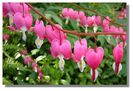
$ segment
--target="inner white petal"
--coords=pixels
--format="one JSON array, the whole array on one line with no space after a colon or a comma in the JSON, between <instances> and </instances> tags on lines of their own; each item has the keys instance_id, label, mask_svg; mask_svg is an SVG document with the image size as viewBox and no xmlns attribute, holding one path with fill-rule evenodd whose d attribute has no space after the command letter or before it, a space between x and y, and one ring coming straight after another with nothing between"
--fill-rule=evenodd
<instances>
[{"instance_id":1,"label":"inner white petal","mask_svg":"<svg viewBox=\"0 0 133 91\"><path fill-rule=\"evenodd\" d=\"M38 49L40 49L43 43L43 40L39 39L39 37L37 37L37 40L36 38L35 43Z\"/></svg>"},{"instance_id":2,"label":"inner white petal","mask_svg":"<svg viewBox=\"0 0 133 91\"><path fill-rule=\"evenodd\" d=\"M22 38L25 42L26 40L27 36L26 38L26 33L24 33L28 30L27 29L24 25L22 28L21 26L22 34Z\"/></svg>"},{"instance_id":3,"label":"inner white petal","mask_svg":"<svg viewBox=\"0 0 133 91\"><path fill-rule=\"evenodd\" d=\"M94 82L95 82L98 76L98 72L96 68L95 71L95 77ZM93 73L92 69L91 68L90 73L92 77Z\"/></svg>"},{"instance_id":4,"label":"inner white petal","mask_svg":"<svg viewBox=\"0 0 133 91\"><path fill-rule=\"evenodd\" d=\"M84 57L82 57L80 62L77 62L78 67L80 70L80 72L83 72L85 67L86 67L86 64L84 60Z\"/></svg>"},{"instance_id":5,"label":"inner white petal","mask_svg":"<svg viewBox=\"0 0 133 91\"><path fill-rule=\"evenodd\" d=\"M89 26L87 25L85 25L85 33L89 32L88 31L87 27Z\"/></svg>"},{"instance_id":6,"label":"inner white petal","mask_svg":"<svg viewBox=\"0 0 133 91\"><path fill-rule=\"evenodd\" d=\"M112 66L113 70L115 71L116 66L115 68L116 65L115 64L115 61Z\"/></svg>"},{"instance_id":7,"label":"inner white petal","mask_svg":"<svg viewBox=\"0 0 133 91\"><path fill-rule=\"evenodd\" d=\"M94 33L96 33L98 29L98 26L95 24L93 28Z\"/></svg>"},{"instance_id":8,"label":"inner white petal","mask_svg":"<svg viewBox=\"0 0 133 91\"><path fill-rule=\"evenodd\" d=\"M12 13L8 13L9 19L9 25L12 26L13 24L13 17Z\"/></svg>"},{"instance_id":9,"label":"inner white petal","mask_svg":"<svg viewBox=\"0 0 133 91\"><path fill-rule=\"evenodd\" d=\"M119 68L118 75L122 69L122 64L120 62L119 67Z\"/></svg>"},{"instance_id":10,"label":"inner white petal","mask_svg":"<svg viewBox=\"0 0 133 91\"><path fill-rule=\"evenodd\" d=\"M119 74L122 69L122 64L120 62L119 66L118 70L119 68L117 75ZM112 66L114 71L115 71L116 67L116 63L114 62Z\"/></svg>"},{"instance_id":11,"label":"inner white petal","mask_svg":"<svg viewBox=\"0 0 133 91\"><path fill-rule=\"evenodd\" d=\"M60 55L58 56L59 60L59 67L62 72L64 69L65 62L63 58L65 57L62 55Z\"/></svg>"},{"instance_id":12,"label":"inner white petal","mask_svg":"<svg viewBox=\"0 0 133 91\"><path fill-rule=\"evenodd\" d=\"M65 23L67 25L69 21L69 17L67 17Z\"/></svg>"}]
</instances>

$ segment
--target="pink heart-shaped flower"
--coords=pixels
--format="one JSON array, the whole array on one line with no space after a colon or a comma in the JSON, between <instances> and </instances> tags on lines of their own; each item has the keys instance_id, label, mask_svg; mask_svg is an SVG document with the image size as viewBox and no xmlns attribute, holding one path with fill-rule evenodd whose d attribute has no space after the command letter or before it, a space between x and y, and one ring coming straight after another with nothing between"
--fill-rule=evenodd
<instances>
[{"instance_id":1,"label":"pink heart-shaped flower","mask_svg":"<svg viewBox=\"0 0 133 91\"><path fill-rule=\"evenodd\" d=\"M99 47L95 49L95 50L91 48L89 49L88 50L85 57L88 65L93 69L97 69L102 60L104 55L104 51L102 47Z\"/></svg>"}]
</instances>

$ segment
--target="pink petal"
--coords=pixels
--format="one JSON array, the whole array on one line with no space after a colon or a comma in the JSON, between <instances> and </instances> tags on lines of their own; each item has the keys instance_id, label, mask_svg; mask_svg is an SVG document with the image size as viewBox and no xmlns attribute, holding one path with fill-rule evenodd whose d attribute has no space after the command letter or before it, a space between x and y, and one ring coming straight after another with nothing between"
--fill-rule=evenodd
<instances>
[{"instance_id":1,"label":"pink petal","mask_svg":"<svg viewBox=\"0 0 133 91\"><path fill-rule=\"evenodd\" d=\"M68 60L71 56L72 55L71 46L70 42L67 40L63 40L61 45L60 46L60 52L64 57L64 58Z\"/></svg>"}]
</instances>

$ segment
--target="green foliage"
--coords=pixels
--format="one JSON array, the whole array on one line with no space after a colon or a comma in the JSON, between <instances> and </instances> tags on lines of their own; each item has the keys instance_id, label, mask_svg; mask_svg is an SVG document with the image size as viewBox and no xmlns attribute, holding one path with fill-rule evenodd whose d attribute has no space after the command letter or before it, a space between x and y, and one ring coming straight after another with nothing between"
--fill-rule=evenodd
<instances>
[{"instance_id":1,"label":"green foliage","mask_svg":"<svg viewBox=\"0 0 133 91\"><path fill-rule=\"evenodd\" d=\"M23 41L21 37L22 37L22 32L18 31L19 32L13 32L11 31L7 28L8 24L8 20L5 18L3 18L4 22L3 27L3 33L9 34L11 38L7 41L3 41L3 83L6 85L13 85L11 84L20 85L43 85L95 85L126 85L127 83L127 76L128 78L127 71L127 56L126 47L124 50L124 56L122 62L123 67L122 70L118 76L115 75L113 70L112 67L114 60L112 53L113 49L116 44L116 39L115 39L111 36L109 41L108 37L110 36L97 36L97 46L100 46L104 48L105 55L104 56L103 60L98 69L99 75L96 81L97 82L92 82L90 72L90 67L88 66L87 65L83 73L80 72L77 66L77 65L72 59L65 61L65 63L64 72L60 71L58 64L59 59L55 59L51 56L50 49L50 45L47 40L44 40L44 43L40 49L37 49L35 43L34 43L36 38L35 34L32 32L26 32L28 37L26 42ZM78 23L72 20L69 21L68 25L65 25L65 19L60 18L61 10L65 7L67 7L72 8L76 10L80 10L84 11L87 15L94 15L94 13L88 10L86 10L80 9L70 4L56 3L34 3L32 5L49 18L55 23L59 24L65 29L72 30L76 30L79 32L84 32L84 29L81 27L77 27L76 24ZM101 3L80 3L78 5L98 11L100 14L111 17L113 19L117 22L124 24L126 24L126 19L124 19L120 21L118 21L117 16L118 11L122 8L122 3L115 4L115 3L111 4ZM26 49L31 57L36 60L37 63L41 69L43 74L45 75L43 77L40 81L38 78L38 74L29 66L24 64L22 54L19 52L24 49ZM76 35L67 34L67 37L69 41L70 41L72 45L72 49L73 49L75 41L79 39L81 37L74 36ZM82 38L86 38L88 43L88 47L94 47L94 42L95 42L93 37L88 36L86 37L82 37ZM35 21L36 18L40 18L39 16L32 11L33 12L31 12L33 16ZM98 27L98 32L102 31L102 27ZM89 32L93 32L92 28L89 28ZM48 21L44 21L45 24L48 24Z\"/></svg>"}]
</instances>

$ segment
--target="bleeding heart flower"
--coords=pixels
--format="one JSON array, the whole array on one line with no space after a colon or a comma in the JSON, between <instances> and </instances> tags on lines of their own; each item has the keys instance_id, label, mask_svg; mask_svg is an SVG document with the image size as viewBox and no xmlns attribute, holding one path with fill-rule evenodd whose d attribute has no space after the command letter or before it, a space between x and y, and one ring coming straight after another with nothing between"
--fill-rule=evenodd
<instances>
[{"instance_id":1,"label":"bleeding heart flower","mask_svg":"<svg viewBox=\"0 0 133 91\"><path fill-rule=\"evenodd\" d=\"M89 17L87 17L88 19L88 26L90 27L94 26L94 17L87 16Z\"/></svg>"},{"instance_id":2,"label":"bleeding heart flower","mask_svg":"<svg viewBox=\"0 0 133 91\"><path fill-rule=\"evenodd\" d=\"M31 14L25 14L24 17L22 13L15 13L13 19L14 23L18 29L22 30L23 35L22 38L25 42L26 40L26 36L25 32L29 29L30 29L30 28L32 24L32 18Z\"/></svg>"},{"instance_id":3,"label":"bleeding heart flower","mask_svg":"<svg viewBox=\"0 0 133 91\"><path fill-rule=\"evenodd\" d=\"M114 70L116 75L118 75L122 68L122 64L121 64L123 56L124 51L123 50L123 43L121 43L117 44L117 45L113 50L113 54L115 62L113 64L113 70Z\"/></svg>"},{"instance_id":4,"label":"bleeding heart flower","mask_svg":"<svg viewBox=\"0 0 133 91\"><path fill-rule=\"evenodd\" d=\"M65 8L62 10L62 14L64 18L65 16L66 20L65 24L68 24L69 19L73 17L72 15L73 15L74 10L71 8Z\"/></svg>"},{"instance_id":5,"label":"bleeding heart flower","mask_svg":"<svg viewBox=\"0 0 133 91\"><path fill-rule=\"evenodd\" d=\"M24 3L10 3L10 7L11 6L14 13L14 14L18 12L26 14L29 14L30 12L30 8L28 7L29 6ZM23 9L24 9L24 10L23 11Z\"/></svg>"},{"instance_id":6,"label":"bleeding heart flower","mask_svg":"<svg viewBox=\"0 0 133 91\"><path fill-rule=\"evenodd\" d=\"M12 26L13 24L13 18L14 14L18 12L26 14L29 14L30 10L30 9L24 2L23 4L19 3L3 3L3 14L5 17L9 17L9 25ZM23 11L23 9L24 9L24 10Z\"/></svg>"},{"instance_id":7,"label":"bleeding heart flower","mask_svg":"<svg viewBox=\"0 0 133 91\"><path fill-rule=\"evenodd\" d=\"M83 26L85 26L85 33L89 32L88 31L87 29L89 25L87 24L89 24L89 20L88 17L84 16L83 16L80 21L80 24Z\"/></svg>"},{"instance_id":8,"label":"bleeding heart flower","mask_svg":"<svg viewBox=\"0 0 133 91\"><path fill-rule=\"evenodd\" d=\"M102 47L97 47L99 48L93 49L89 48L87 52L85 57L88 65L91 67L91 72L92 80L95 81L98 76L98 72L97 69L99 66L102 60L104 55L104 51Z\"/></svg>"},{"instance_id":9,"label":"bleeding heart flower","mask_svg":"<svg viewBox=\"0 0 133 91\"><path fill-rule=\"evenodd\" d=\"M72 15L71 16L72 19L77 21L77 28L79 25L79 23L81 19L85 16L85 13L81 11L77 12L79 11L73 11Z\"/></svg>"},{"instance_id":10,"label":"bleeding heart flower","mask_svg":"<svg viewBox=\"0 0 133 91\"><path fill-rule=\"evenodd\" d=\"M78 15L78 11L74 10L73 11L70 18L73 20L77 20L79 18Z\"/></svg>"},{"instance_id":11,"label":"bleeding heart flower","mask_svg":"<svg viewBox=\"0 0 133 91\"><path fill-rule=\"evenodd\" d=\"M46 34L46 37L50 43L55 39L56 39L60 40L60 36L61 37L61 41L62 40L66 39L66 37L67 37L65 33L64 33L58 29L54 27L53 27L50 25L46 25L46 32L45 30ZM55 26L61 29L63 28L59 25L57 24L56 24Z\"/></svg>"},{"instance_id":12,"label":"bleeding heart flower","mask_svg":"<svg viewBox=\"0 0 133 91\"><path fill-rule=\"evenodd\" d=\"M93 22L93 27L94 33L96 33L98 29L98 26L102 25L101 24L101 17L99 16L93 16L91 17Z\"/></svg>"},{"instance_id":13,"label":"bleeding heart flower","mask_svg":"<svg viewBox=\"0 0 133 91\"><path fill-rule=\"evenodd\" d=\"M77 64L81 72L83 72L86 65L84 61L84 59L87 49L87 40L85 39L80 39L82 40L78 40L75 42L74 49L74 54L72 55L73 61L77 62Z\"/></svg>"},{"instance_id":14,"label":"bleeding heart flower","mask_svg":"<svg viewBox=\"0 0 133 91\"><path fill-rule=\"evenodd\" d=\"M36 38L35 43L38 49L39 48L42 46L44 37L45 37L45 29L43 21L36 20L36 21L35 25L34 30L37 36L37 40Z\"/></svg>"},{"instance_id":15,"label":"bleeding heart flower","mask_svg":"<svg viewBox=\"0 0 133 91\"><path fill-rule=\"evenodd\" d=\"M101 24L101 17L99 16L91 16L94 17L94 24L96 24L98 26L102 25Z\"/></svg>"},{"instance_id":16,"label":"bleeding heart flower","mask_svg":"<svg viewBox=\"0 0 133 91\"><path fill-rule=\"evenodd\" d=\"M107 26L109 26L110 22L109 20L111 19L107 16L106 19L103 20L103 25L102 23L103 28Z\"/></svg>"},{"instance_id":17,"label":"bleeding heart flower","mask_svg":"<svg viewBox=\"0 0 133 91\"><path fill-rule=\"evenodd\" d=\"M3 16L8 17L9 17L9 25L12 26L13 24L13 16L14 14L13 9L10 4L11 3L3 3Z\"/></svg>"},{"instance_id":18,"label":"bleeding heart flower","mask_svg":"<svg viewBox=\"0 0 133 91\"><path fill-rule=\"evenodd\" d=\"M59 64L60 70L62 70L63 72L65 62L64 59L68 60L71 56L72 52L71 49L71 45L69 41L67 40L61 40L63 41L55 39L54 39L51 44L50 50L53 57L56 58L58 57L59 59Z\"/></svg>"}]
</instances>

